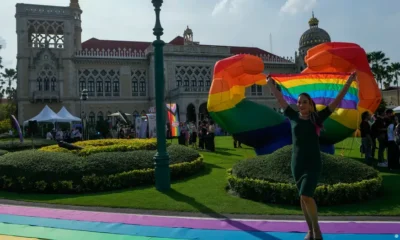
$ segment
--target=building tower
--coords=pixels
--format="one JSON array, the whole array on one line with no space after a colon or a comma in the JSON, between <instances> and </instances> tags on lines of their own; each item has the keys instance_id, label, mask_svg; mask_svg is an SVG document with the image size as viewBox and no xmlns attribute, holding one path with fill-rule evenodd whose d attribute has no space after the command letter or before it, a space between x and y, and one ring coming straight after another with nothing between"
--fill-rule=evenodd
<instances>
[{"instance_id":1,"label":"building tower","mask_svg":"<svg viewBox=\"0 0 400 240\"><path fill-rule=\"evenodd\" d=\"M61 7L41 5L25 4L16 4L16 10L17 54L17 70L18 74L17 83L18 87L17 96L19 121L26 120L39 112L47 104L51 107L58 109L63 100L63 105L68 105L71 100L62 96L73 96L74 90L73 86L75 77L74 65L72 61L75 52L81 48L81 11L79 5L78 0L70 0L70 7Z\"/></svg>"},{"instance_id":2,"label":"building tower","mask_svg":"<svg viewBox=\"0 0 400 240\"><path fill-rule=\"evenodd\" d=\"M184 41L184 45L189 45L193 44L193 32L189 27L188 25L186 30L185 28L185 30L183 34Z\"/></svg>"},{"instance_id":3,"label":"building tower","mask_svg":"<svg viewBox=\"0 0 400 240\"><path fill-rule=\"evenodd\" d=\"M311 48L325 42L331 42L331 39L328 33L323 29L318 27L319 23L319 21L314 15L314 11L311 18L308 23L309 23L309 29L303 33L299 41L299 51L298 56L296 53L296 61L298 69L298 71L302 71L306 66L304 59L307 54L307 51Z\"/></svg>"}]
</instances>

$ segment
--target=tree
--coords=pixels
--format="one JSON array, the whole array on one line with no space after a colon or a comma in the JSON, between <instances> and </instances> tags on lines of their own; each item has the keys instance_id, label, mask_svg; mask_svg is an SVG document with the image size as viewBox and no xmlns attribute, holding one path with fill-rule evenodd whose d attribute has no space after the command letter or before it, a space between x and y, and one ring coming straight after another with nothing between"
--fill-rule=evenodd
<instances>
[{"instance_id":1,"label":"tree","mask_svg":"<svg viewBox=\"0 0 400 240\"><path fill-rule=\"evenodd\" d=\"M383 85L383 80L386 79L390 79L387 69L388 63L390 59L381 51L375 51L367 54L368 61L370 64L371 70L376 80L382 89Z\"/></svg>"},{"instance_id":2,"label":"tree","mask_svg":"<svg viewBox=\"0 0 400 240\"><path fill-rule=\"evenodd\" d=\"M380 104L377 109L376 112L376 113L381 112L386 110L387 105L386 101L382 98Z\"/></svg>"},{"instance_id":3,"label":"tree","mask_svg":"<svg viewBox=\"0 0 400 240\"><path fill-rule=\"evenodd\" d=\"M400 68L400 64L399 62L396 62L392 63L388 66L387 67L388 76L387 80L387 84L393 84L397 86L397 104L400 105L399 92L399 84Z\"/></svg>"},{"instance_id":4,"label":"tree","mask_svg":"<svg viewBox=\"0 0 400 240\"><path fill-rule=\"evenodd\" d=\"M0 55L0 69L4 68L3 67L1 63L2 63L2 57ZM2 45L0 45L0 51L2 49Z\"/></svg>"},{"instance_id":5,"label":"tree","mask_svg":"<svg viewBox=\"0 0 400 240\"><path fill-rule=\"evenodd\" d=\"M10 69L6 68L4 73L1 73L1 75L4 79L1 80L0 93L2 97L7 96L8 99L11 100L13 96L13 93L15 89L12 86L12 82L16 81L17 77L17 73L15 69ZM5 88L4 87L5 84L7 84Z\"/></svg>"}]
</instances>

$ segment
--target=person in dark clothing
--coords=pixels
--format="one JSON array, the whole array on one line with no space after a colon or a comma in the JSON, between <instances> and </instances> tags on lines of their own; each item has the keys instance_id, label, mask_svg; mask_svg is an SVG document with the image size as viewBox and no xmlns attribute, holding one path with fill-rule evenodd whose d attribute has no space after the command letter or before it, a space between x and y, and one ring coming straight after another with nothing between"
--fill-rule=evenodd
<instances>
[{"instance_id":1,"label":"person in dark clothing","mask_svg":"<svg viewBox=\"0 0 400 240\"><path fill-rule=\"evenodd\" d=\"M200 149L204 149L205 147L205 140L207 136L207 131L206 124L207 123L204 122L200 123L199 130L199 147Z\"/></svg>"},{"instance_id":2,"label":"person in dark clothing","mask_svg":"<svg viewBox=\"0 0 400 240\"><path fill-rule=\"evenodd\" d=\"M386 146L386 140L387 136L385 122L383 116L383 111L379 111L376 119L372 126L372 135L373 139L377 139L379 144L378 153L378 164L382 164L384 161L384 153ZM374 157L375 149L374 147L372 150L372 157ZM375 145L373 141L373 143L376 147L376 143L375 141Z\"/></svg>"},{"instance_id":3,"label":"person in dark clothing","mask_svg":"<svg viewBox=\"0 0 400 240\"><path fill-rule=\"evenodd\" d=\"M399 160L399 149L395 141L395 128L396 124L395 117L393 116L389 116L388 119L388 125L387 130L388 140L387 144L388 148L388 166L389 170L397 169L398 168Z\"/></svg>"},{"instance_id":4,"label":"person in dark clothing","mask_svg":"<svg viewBox=\"0 0 400 240\"><path fill-rule=\"evenodd\" d=\"M365 156L365 163L369 165L370 165L372 156L371 155L372 149L372 145L371 128L369 123L370 117L370 115L368 111L366 111L362 113L362 121L360 125L361 136L362 140L362 146Z\"/></svg>"}]
</instances>

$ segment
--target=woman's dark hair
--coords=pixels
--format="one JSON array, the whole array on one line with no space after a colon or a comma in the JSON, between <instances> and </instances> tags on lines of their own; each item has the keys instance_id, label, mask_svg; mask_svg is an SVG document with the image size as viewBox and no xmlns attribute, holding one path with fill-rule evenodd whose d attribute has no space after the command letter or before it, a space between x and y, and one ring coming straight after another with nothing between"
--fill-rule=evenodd
<instances>
[{"instance_id":1,"label":"woman's dark hair","mask_svg":"<svg viewBox=\"0 0 400 240\"><path fill-rule=\"evenodd\" d=\"M370 115L368 111L364 111L366 112L363 112L361 116L362 120L362 121L366 120L369 115Z\"/></svg>"},{"instance_id":2,"label":"woman's dark hair","mask_svg":"<svg viewBox=\"0 0 400 240\"><path fill-rule=\"evenodd\" d=\"M323 123L321 119L318 114L318 112L316 108L316 104L315 103L311 97L308 93L302 93L298 96L303 96L307 98L312 106L314 111L310 113L310 118L311 122L320 128L323 128Z\"/></svg>"}]
</instances>

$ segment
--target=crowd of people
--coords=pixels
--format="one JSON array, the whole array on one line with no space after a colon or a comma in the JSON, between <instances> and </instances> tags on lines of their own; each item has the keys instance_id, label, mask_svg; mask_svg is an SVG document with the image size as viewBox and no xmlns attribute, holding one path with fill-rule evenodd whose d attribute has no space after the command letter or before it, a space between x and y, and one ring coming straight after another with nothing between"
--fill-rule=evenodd
<instances>
[{"instance_id":1,"label":"crowd of people","mask_svg":"<svg viewBox=\"0 0 400 240\"><path fill-rule=\"evenodd\" d=\"M82 135L79 129L78 128L74 128L70 131L62 131L60 128L56 130L57 129L53 128L52 131L47 132L46 137L47 140L56 140L57 142L62 141L73 143L74 142L82 140Z\"/></svg>"},{"instance_id":2,"label":"crowd of people","mask_svg":"<svg viewBox=\"0 0 400 240\"><path fill-rule=\"evenodd\" d=\"M198 126L193 122L185 123L187 122L181 122L179 125L180 132L180 136L178 137L178 141L180 145L192 146L204 150L214 152L215 150L215 133L216 127L213 121L212 120L208 121L201 121ZM197 146L197 138L199 139Z\"/></svg>"},{"instance_id":3,"label":"crowd of people","mask_svg":"<svg viewBox=\"0 0 400 240\"><path fill-rule=\"evenodd\" d=\"M362 141L360 151L364 154L366 163L371 165L376 158L378 167L387 167L391 170L400 168L400 125L398 119L391 108L385 111L379 111L373 116L367 111L362 114L362 121L360 125L360 129ZM387 159L385 159L385 150L387 153ZM375 156L376 151L377 149L377 159Z\"/></svg>"}]
</instances>

